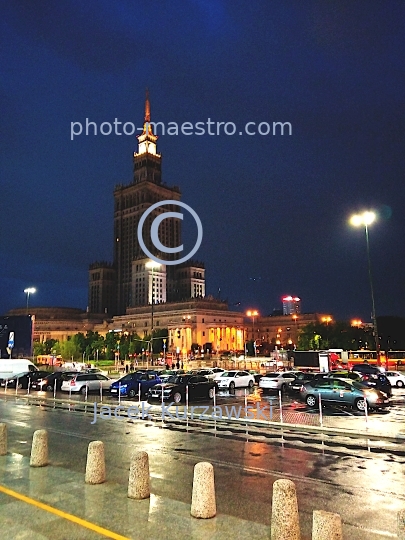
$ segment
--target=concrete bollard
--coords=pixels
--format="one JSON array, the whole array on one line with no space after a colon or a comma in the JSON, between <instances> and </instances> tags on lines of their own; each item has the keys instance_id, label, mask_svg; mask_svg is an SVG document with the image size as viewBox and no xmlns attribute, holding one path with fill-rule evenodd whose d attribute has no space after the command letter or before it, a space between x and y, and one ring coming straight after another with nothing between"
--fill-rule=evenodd
<instances>
[{"instance_id":1,"label":"concrete bollard","mask_svg":"<svg viewBox=\"0 0 405 540\"><path fill-rule=\"evenodd\" d=\"M206 519L215 517L216 513L216 502L214 476L214 470L212 464L205 462L195 464L194 471L191 510L191 515L196 518Z\"/></svg>"},{"instance_id":2,"label":"concrete bollard","mask_svg":"<svg viewBox=\"0 0 405 540\"><path fill-rule=\"evenodd\" d=\"M298 508L295 485L292 481L285 479L281 479L274 482L273 487L272 509L271 526L271 540L300 540L300 532Z\"/></svg>"},{"instance_id":3,"label":"concrete bollard","mask_svg":"<svg viewBox=\"0 0 405 540\"><path fill-rule=\"evenodd\" d=\"M102 441L93 441L89 443L88 448L86 467L85 478L85 483L90 484L99 484L104 483L106 479L105 466L105 462L104 445Z\"/></svg>"},{"instance_id":4,"label":"concrete bollard","mask_svg":"<svg viewBox=\"0 0 405 540\"><path fill-rule=\"evenodd\" d=\"M313 517L312 540L343 540L341 516L339 514L327 512L322 510L315 510L313 513Z\"/></svg>"},{"instance_id":5,"label":"concrete bollard","mask_svg":"<svg viewBox=\"0 0 405 540\"><path fill-rule=\"evenodd\" d=\"M128 497L134 499L145 499L150 497L150 484L149 461L147 452L141 451L134 453L131 459L128 488Z\"/></svg>"},{"instance_id":6,"label":"concrete bollard","mask_svg":"<svg viewBox=\"0 0 405 540\"><path fill-rule=\"evenodd\" d=\"M7 425L3 423L0 423L0 455L6 455L7 453Z\"/></svg>"},{"instance_id":7,"label":"concrete bollard","mask_svg":"<svg viewBox=\"0 0 405 540\"><path fill-rule=\"evenodd\" d=\"M398 540L405 540L405 510L403 510L397 513L397 536Z\"/></svg>"},{"instance_id":8,"label":"concrete bollard","mask_svg":"<svg viewBox=\"0 0 405 540\"><path fill-rule=\"evenodd\" d=\"M48 465L48 434L46 430L36 430L33 435L33 440L31 449L30 464L31 467L42 467Z\"/></svg>"}]
</instances>

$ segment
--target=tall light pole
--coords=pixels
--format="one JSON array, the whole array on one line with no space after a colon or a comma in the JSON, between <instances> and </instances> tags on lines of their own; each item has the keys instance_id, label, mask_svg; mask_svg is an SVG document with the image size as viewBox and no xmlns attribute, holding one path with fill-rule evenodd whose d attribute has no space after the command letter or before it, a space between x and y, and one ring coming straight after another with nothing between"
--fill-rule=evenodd
<instances>
[{"instance_id":1,"label":"tall light pole","mask_svg":"<svg viewBox=\"0 0 405 540\"><path fill-rule=\"evenodd\" d=\"M154 261L148 261L145 265L146 268L151 269L151 335L150 346L152 358L152 366L153 364L153 349L152 342L154 326L154 304L155 298L154 291L155 293L154 274L154 270L160 268L161 264Z\"/></svg>"},{"instance_id":2,"label":"tall light pole","mask_svg":"<svg viewBox=\"0 0 405 540\"><path fill-rule=\"evenodd\" d=\"M256 342L254 332L254 328L255 316L256 318L259 314L258 311L254 310L250 310L246 312L246 314L247 316L252 318L252 338L254 349L254 353L255 357L257 356L256 347Z\"/></svg>"},{"instance_id":3,"label":"tall light pole","mask_svg":"<svg viewBox=\"0 0 405 540\"><path fill-rule=\"evenodd\" d=\"M333 320L331 316L327 315L322 317L321 321L326 324L326 339L328 347L328 349L330 349L329 340L329 323Z\"/></svg>"},{"instance_id":4,"label":"tall light pole","mask_svg":"<svg viewBox=\"0 0 405 540\"><path fill-rule=\"evenodd\" d=\"M370 211L366 211L361 214L356 214L350 217L350 224L355 227L364 226L365 228L366 243L368 266L368 270L369 280L371 295L372 305L372 309L373 331L374 335L377 358L377 362L379 361L380 353L380 346L377 325L375 306L374 290L373 285L371 266L370 252L369 243L369 227L376 219L376 214Z\"/></svg>"},{"instance_id":5,"label":"tall light pole","mask_svg":"<svg viewBox=\"0 0 405 540\"><path fill-rule=\"evenodd\" d=\"M32 287L31 287L24 289L24 293L27 295L26 302L26 314L28 314L29 304L29 298L30 294L34 294L36 292L36 288Z\"/></svg>"}]
</instances>

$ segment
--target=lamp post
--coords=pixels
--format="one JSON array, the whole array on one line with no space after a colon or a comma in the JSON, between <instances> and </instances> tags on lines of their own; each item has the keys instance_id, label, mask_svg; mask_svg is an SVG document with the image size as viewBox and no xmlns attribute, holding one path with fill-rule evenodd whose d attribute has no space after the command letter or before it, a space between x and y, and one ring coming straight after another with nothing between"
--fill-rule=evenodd
<instances>
[{"instance_id":1,"label":"lamp post","mask_svg":"<svg viewBox=\"0 0 405 540\"><path fill-rule=\"evenodd\" d=\"M154 261L148 261L145 265L146 268L151 269L151 337L153 339L154 321L154 305L155 297L154 293L155 289L154 278L154 270L160 268L161 264ZM153 364L153 351L152 340L151 338L150 345L150 350L152 358L152 366Z\"/></svg>"},{"instance_id":2,"label":"lamp post","mask_svg":"<svg viewBox=\"0 0 405 540\"><path fill-rule=\"evenodd\" d=\"M36 292L36 288L32 287L31 287L24 289L24 293L27 295L26 302L26 312L28 315L29 302L29 298L30 294L34 294Z\"/></svg>"},{"instance_id":3,"label":"lamp post","mask_svg":"<svg viewBox=\"0 0 405 540\"><path fill-rule=\"evenodd\" d=\"M257 310L250 310L246 312L246 314L247 316L252 318L252 339L254 346L254 353L255 357L257 356L256 343L254 332L254 328L255 316L256 318L259 314Z\"/></svg>"},{"instance_id":4,"label":"lamp post","mask_svg":"<svg viewBox=\"0 0 405 540\"><path fill-rule=\"evenodd\" d=\"M377 362L379 362L380 354L380 346L378 334L376 314L375 307L375 303L373 283L372 277L370 253L369 242L369 227L376 219L376 214L370 211L366 211L361 214L356 214L350 217L350 224L355 227L364 226L365 230L367 255L369 280L371 296L372 306L372 311L373 331L374 335L377 359Z\"/></svg>"},{"instance_id":5,"label":"lamp post","mask_svg":"<svg viewBox=\"0 0 405 540\"><path fill-rule=\"evenodd\" d=\"M328 347L328 349L330 349L329 340L329 323L333 320L331 316L327 315L328 316L323 316L321 320L322 320L322 322L326 324L326 339Z\"/></svg>"}]
</instances>

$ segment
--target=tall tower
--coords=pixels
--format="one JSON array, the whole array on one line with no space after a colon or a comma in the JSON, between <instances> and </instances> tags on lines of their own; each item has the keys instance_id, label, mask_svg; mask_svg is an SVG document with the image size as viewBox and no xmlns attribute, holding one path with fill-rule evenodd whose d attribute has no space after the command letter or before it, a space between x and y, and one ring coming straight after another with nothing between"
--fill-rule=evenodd
<instances>
[{"instance_id":1,"label":"tall tower","mask_svg":"<svg viewBox=\"0 0 405 540\"><path fill-rule=\"evenodd\" d=\"M180 200L180 190L177 186L169 187L162 183L161 176L161 167L162 155L157 153L157 137L153 132L151 121L149 94L147 90L145 102L145 114L142 134L138 136L138 151L133 153L133 181L127 185L117 185L114 191L114 266L117 272L117 310L118 314L124 314L127 307L135 306L135 301L132 297L133 283L133 261L145 258L137 236L138 223L145 211L156 202L167 200ZM178 247L181 243L181 220L173 218L168 218L161 221L158 233L162 244L168 247ZM147 248L155 255L164 259L171 259L167 253L160 254L151 241L150 231L153 220L164 211L178 211L178 207L174 205L165 205L156 209L149 214L143 226L143 239ZM171 254L173 259L175 254Z\"/></svg>"},{"instance_id":2,"label":"tall tower","mask_svg":"<svg viewBox=\"0 0 405 540\"><path fill-rule=\"evenodd\" d=\"M298 297L292 297L290 294L289 296L285 296L282 298L283 306L283 315L287 315L300 314L301 312L301 299Z\"/></svg>"}]
</instances>

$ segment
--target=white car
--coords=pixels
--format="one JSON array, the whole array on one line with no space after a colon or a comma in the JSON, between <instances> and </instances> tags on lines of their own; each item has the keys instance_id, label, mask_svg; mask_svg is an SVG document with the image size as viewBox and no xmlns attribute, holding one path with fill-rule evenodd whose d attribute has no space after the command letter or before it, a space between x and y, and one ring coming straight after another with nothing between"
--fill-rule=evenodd
<instances>
[{"instance_id":1,"label":"white car","mask_svg":"<svg viewBox=\"0 0 405 540\"><path fill-rule=\"evenodd\" d=\"M285 390L288 383L294 381L299 372L268 372L260 379L259 384L259 388L262 388L264 390Z\"/></svg>"},{"instance_id":2,"label":"white car","mask_svg":"<svg viewBox=\"0 0 405 540\"><path fill-rule=\"evenodd\" d=\"M224 371L219 378L216 379L217 384L219 389L223 389L226 388L230 390L234 390L235 388L246 387L252 388L254 385L254 376L245 371L232 370L228 371Z\"/></svg>"},{"instance_id":3,"label":"white car","mask_svg":"<svg viewBox=\"0 0 405 540\"><path fill-rule=\"evenodd\" d=\"M212 368L212 370L214 372L214 376L213 378L214 380L218 380L221 376L225 371L224 369L216 367Z\"/></svg>"},{"instance_id":4,"label":"white car","mask_svg":"<svg viewBox=\"0 0 405 540\"><path fill-rule=\"evenodd\" d=\"M393 386L400 387L404 387L405 385L405 374L397 371L386 371L385 374L389 381L392 387Z\"/></svg>"},{"instance_id":5,"label":"white car","mask_svg":"<svg viewBox=\"0 0 405 540\"><path fill-rule=\"evenodd\" d=\"M85 394L94 391L99 392L101 387L104 392L109 391L111 384L115 381L99 373L79 373L76 375L70 373L62 383L61 390L65 392L78 392Z\"/></svg>"}]
</instances>

